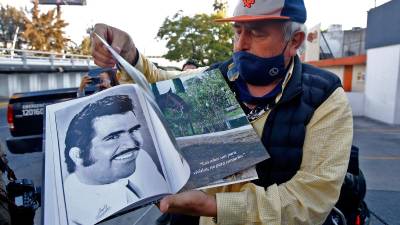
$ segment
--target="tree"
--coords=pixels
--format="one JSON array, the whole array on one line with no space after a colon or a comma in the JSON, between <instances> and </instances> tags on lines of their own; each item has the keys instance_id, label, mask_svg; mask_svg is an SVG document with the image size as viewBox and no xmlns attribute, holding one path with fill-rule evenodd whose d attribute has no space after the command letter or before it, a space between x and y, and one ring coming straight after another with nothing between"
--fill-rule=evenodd
<instances>
[{"instance_id":1,"label":"tree","mask_svg":"<svg viewBox=\"0 0 400 225\"><path fill-rule=\"evenodd\" d=\"M170 127L175 135L179 136L183 136L207 133L219 131L226 129L229 111L227 109L237 105L237 102L227 86L225 81L220 74L214 70L200 76L185 80L183 85L186 89L182 92L170 93L171 91L161 95L157 94L157 101ZM176 97L177 94L179 98Z\"/></svg>"},{"instance_id":2,"label":"tree","mask_svg":"<svg viewBox=\"0 0 400 225\"><path fill-rule=\"evenodd\" d=\"M80 47L80 54L83 55L91 55L91 38L88 36L86 36L82 41Z\"/></svg>"},{"instance_id":3,"label":"tree","mask_svg":"<svg viewBox=\"0 0 400 225\"><path fill-rule=\"evenodd\" d=\"M219 16L223 18L226 16L227 8L227 1L225 0L215 0L213 4L214 12Z\"/></svg>"},{"instance_id":4,"label":"tree","mask_svg":"<svg viewBox=\"0 0 400 225\"><path fill-rule=\"evenodd\" d=\"M220 131L225 129L226 124L224 122L226 119L226 109L236 102L232 94L230 94L230 90L222 87L226 87L226 83L224 79L222 79L221 75L214 71L210 71L207 75L200 78L195 78L188 80L186 93L189 97L188 100L192 105L199 106L192 109L192 118L195 123L199 123L210 132ZM203 118L207 118L206 120Z\"/></svg>"},{"instance_id":5,"label":"tree","mask_svg":"<svg viewBox=\"0 0 400 225\"><path fill-rule=\"evenodd\" d=\"M211 64L228 58L232 51L232 43L233 31L231 25L226 23L217 23L213 21L216 19L221 18L223 14L221 10L225 10L225 8L217 4L214 6L217 11L213 15L202 14L198 14L192 17L188 16L184 16L182 11L178 11L172 18L167 17L157 33L157 38L161 40L166 40L168 51L164 57L170 60L180 61L191 58L197 60L201 66L209 65Z\"/></svg>"},{"instance_id":6,"label":"tree","mask_svg":"<svg viewBox=\"0 0 400 225\"><path fill-rule=\"evenodd\" d=\"M87 55L91 55L91 40L89 36L84 37L84 38L79 46L74 42L70 40L69 43L67 52L72 54Z\"/></svg>"},{"instance_id":7,"label":"tree","mask_svg":"<svg viewBox=\"0 0 400 225\"><path fill-rule=\"evenodd\" d=\"M24 38L27 40L29 48L33 50L51 51L62 52L65 48L69 40L63 36L65 35L63 29L69 24L61 19L61 10L57 10L55 9L51 10L46 13L40 13L38 6L38 1L34 0L34 5L32 11L32 19L30 20L26 17L25 24L25 30L23 34Z\"/></svg>"},{"instance_id":8,"label":"tree","mask_svg":"<svg viewBox=\"0 0 400 225\"><path fill-rule=\"evenodd\" d=\"M15 48L21 48L21 46L24 42L21 36L25 29L24 23L26 16L22 9L18 10L18 9L14 7L10 6L3 7L1 4L0 9L0 47L11 47L12 43L18 27L17 41L16 42Z\"/></svg>"}]
</instances>

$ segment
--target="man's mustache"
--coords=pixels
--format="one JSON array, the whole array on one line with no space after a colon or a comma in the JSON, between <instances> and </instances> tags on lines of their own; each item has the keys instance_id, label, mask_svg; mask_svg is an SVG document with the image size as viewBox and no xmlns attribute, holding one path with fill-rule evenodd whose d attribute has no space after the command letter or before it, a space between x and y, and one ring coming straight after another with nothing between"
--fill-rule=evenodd
<instances>
[{"instance_id":1,"label":"man's mustache","mask_svg":"<svg viewBox=\"0 0 400 225\"><path fill-rule=\"evenodd\" d=\"M135 151L139 151L141 149L138 147L133 147L135 148L130 148L122 151L118 153L113 156L112 156L111 160L115 159L115 158L127 153Z\"/></svg>"}]
</instances>

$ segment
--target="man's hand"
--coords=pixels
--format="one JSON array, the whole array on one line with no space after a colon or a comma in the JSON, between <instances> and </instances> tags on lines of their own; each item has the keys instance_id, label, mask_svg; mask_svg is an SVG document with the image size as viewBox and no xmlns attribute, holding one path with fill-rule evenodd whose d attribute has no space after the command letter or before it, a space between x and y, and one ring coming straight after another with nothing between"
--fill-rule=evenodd
<instances>
[{"instance_id":1,"label":"man's hand","mask_svg":"<svg viewBox=\"0 0 400 225\"><path fill-rule=\"evenodd\" d=\"M103 24L96 24L93 32L91 36L92 42L91 51L92 49L92 55L94 59L95 64L101 67L113 67L116 63L111 54L105 47L101 42L93 33L96 33L109 43L113 49L117 52L126 60L131 64L132 64L136 57L136 48L130 36L125 32L116 28Z\"/></svg>"},{"instance_id":2,"label":"man's hand","mask_svg":"<svg viewBox=\"0 0 400 225\"><path fill-rule=\"evenodd\" d=\"M91 80L90 76L86 75L82 77L81 82L79 87L79 91L82 92L83 92L85 88L91 81Z\"/></svg>"},{"instance_id":3,"label":"man's hand","mask_svg":"<svg viewBox=\"0 0 400 225\"><path fill-rule=\"evenodd\" d=\"M166 213L173 213L184 214L188 215L197 216L216 217L217 213L217 205L215 197L200 191L190 191L184 192L179 194L171 195L164 197L161 201L159 207L161 212Z\"/></svg>"}]
</instances>

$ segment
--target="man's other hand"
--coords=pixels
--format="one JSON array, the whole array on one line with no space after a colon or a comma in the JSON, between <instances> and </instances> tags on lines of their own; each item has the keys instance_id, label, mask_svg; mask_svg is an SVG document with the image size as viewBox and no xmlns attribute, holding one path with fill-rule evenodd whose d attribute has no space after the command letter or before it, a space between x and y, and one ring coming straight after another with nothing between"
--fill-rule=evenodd
<instances>
[{"instance_id":1,"label":"man's other hand","mask_svg":"<svg viewBox=\"0 0 400 225\"><path fill-rule=\"evenodd\" d=\"M132 64L136 57L136 48L130 36L125 32L116 28L109 26L105 24L96 24L93 32L91 36L92 42L91 51L92 49L92 55L94 59L95 64L101 67L113 67L116 63L111 54L105 47L101 42L93 33L96 33L110 44L112 48L122 56L127 61Z\"/></svg>"},{"instance_id":2,"label":"man's other hand","mask_svg":"<svg viewBox=\"0 0 400 225\"><path fill-rule=\"evenodd\" d=\"M164 197L161 201L159 207L161 212L166 213L186 214L187 215L197 216L216 217L217 213L217 205L215 197L200 191L190 191Z\"/></svg>"}]
</instances>

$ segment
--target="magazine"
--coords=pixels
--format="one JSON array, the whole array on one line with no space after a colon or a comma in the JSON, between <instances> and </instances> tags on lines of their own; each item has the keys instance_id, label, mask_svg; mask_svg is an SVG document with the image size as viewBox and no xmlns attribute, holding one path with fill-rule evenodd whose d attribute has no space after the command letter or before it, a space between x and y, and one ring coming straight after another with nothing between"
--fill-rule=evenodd
<instances>
[{"instance_id":1,"label":"magazine","mask_svg":"<svg viewBox=\"0 0 400 225\"><path fill-rule=\"evenodd\" d=\"M119 85L86 97L46 106L44 148L45 153L44 224L82 224L86 225L97 224L160 200L163 196L187 190L206 188L257 179L254 165L270 157L249 123L218 69L169 81L159 82L150 86L140 77L138 84Z\"/></svg>"},{"instance_id":2,"label":"magazine","mask_svg":"<svg viewBox=\"0 0 400 225\"><path fill-rule=\"evenodd\" d=\"M219 74L214 71L192 77L182 78L180 93L174 86L170 86L170 90L162 94L162 89L168 87L167 81L155 84L158 90L156 101L163 118L159 117L144 91L136 85L120 85L90 96L48 106L46 110L45 149L46 160L45 165L46 180L45 188L49 195L56 196L51 211L58 209L58 220L47 224L95 224L115 214L128 211L158 200L164 196L184 190L225 185L229 183L241 182L257 178L254 169L245 170L266 159L268 155L251 126L246 123L241 126L235 125L237 115L244 115L235 100L225 93L233 94L227 89L219 88L220 94L207 91L196 96L195 91L204 88L201 83L208 83L209 79L216 81ZM207 111L207 107L198 98L214 101L220 106ZM169 126L174 134L171 139L168 133ZM164 119L168 125L163 124Z\"/></svg>"}]
</instances>

